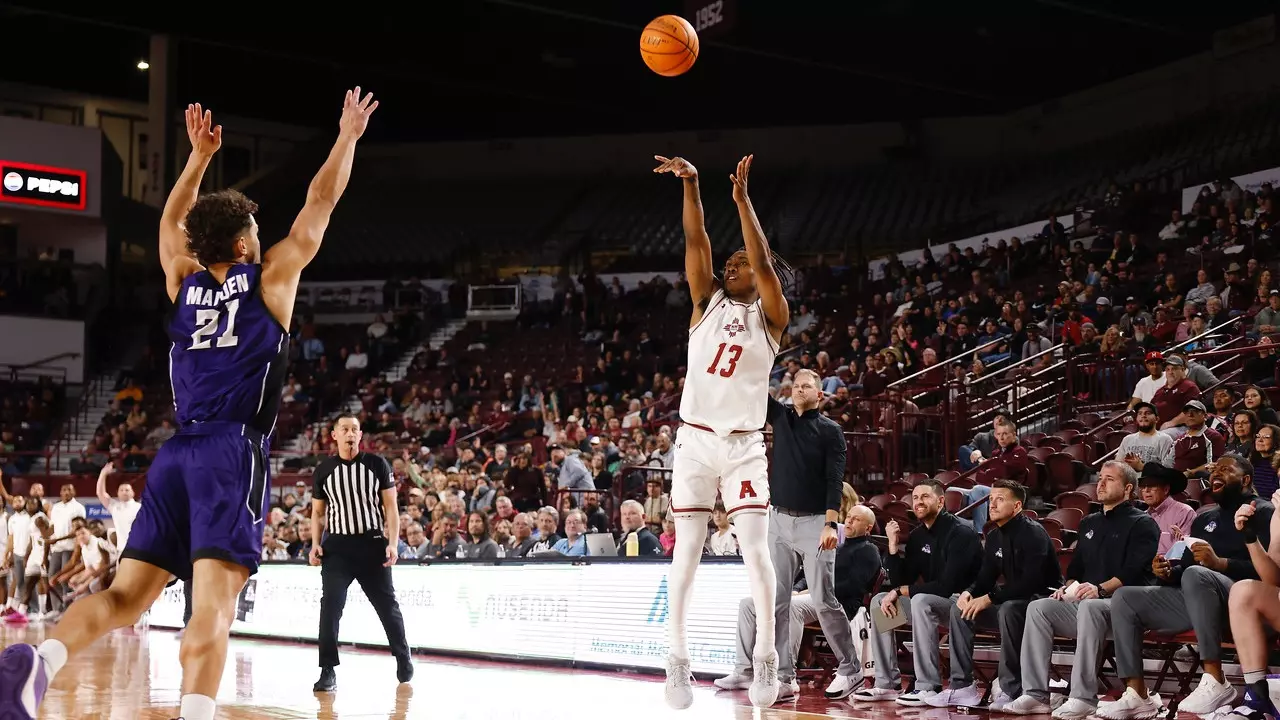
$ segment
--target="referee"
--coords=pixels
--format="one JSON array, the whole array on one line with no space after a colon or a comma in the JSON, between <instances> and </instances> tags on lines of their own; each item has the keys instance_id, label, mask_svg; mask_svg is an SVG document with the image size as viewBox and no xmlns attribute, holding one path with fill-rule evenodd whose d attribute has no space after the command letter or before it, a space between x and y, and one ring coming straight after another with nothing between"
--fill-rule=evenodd
<instances>
[{"instance_id":1,"label":"referee","mask_svg":"<svg viewBox=\"0 0 1280 720\"><path fill-rule=\"evenodd\" d=\"M773 507L770 524L770 552L777 579L775 602L775 635L779 661L778 674L783 693L787 693L795 677L790 628L792 590L800 563L825 637L839 662L836 677L824 693L827 698L837 699L849 696L862 682L861 664L854 648L851 624L835 592L835 561L846 458L846 442L840 426L818 412L821 395L820 379L814 371L802 368L793 375L792 396L794 410L769 397L767 418L773 430L773 448L769 490Z\"/></svg>"},{"instance_id":2,"label":"referee","mask_svg":"<svg viewBox=\"0 0 1280 720\"><path fill-rule=\"evenodd\" d=\"M338 446L338 456L324 459L315 469L311 522L312 537L317 539L310 554L310 564L322 566L322 593L319 633L319 659L322 672L313 689L318 693L336 690L335 667L339 664L338 649L339 625L351 581L357 581L382 622L391 650L397 661L397 677L402 684L412 679L413 669L402 617L394 592L391 567L398 557L399 517L397 510L395 486L389 465L384 458L359 451L362 433L358 419L349 414L338 417L331 435ZM328 536L322 534L327 524Z\"/></svg>"}]
</instances>

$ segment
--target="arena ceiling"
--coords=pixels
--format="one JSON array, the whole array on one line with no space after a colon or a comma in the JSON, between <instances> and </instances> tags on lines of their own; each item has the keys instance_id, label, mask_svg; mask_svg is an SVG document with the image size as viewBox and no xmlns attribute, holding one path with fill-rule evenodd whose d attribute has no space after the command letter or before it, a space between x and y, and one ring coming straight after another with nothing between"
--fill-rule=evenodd
<instances>
[{"instance_id":1,"label":"arena ceiling","mask_svg":"<svg viewBox=\"0 0 1280 720\"><path fill-rule=\"evenodd\" d=\"M1213 4L1099 0L1010 0L970 3L923 0L719 0L717 25L702 30L702 53L692 72L674 80L649 73L638 56L638 35L645 22L662 13L692 16L716 0L468 0L392 5L291 6L226 2L207 6L101 3L80 6L24 1L0 4L0 29L6 60L0 79L142 100L147 92L146 75L134 67L148 52L148 32L167 32L179 38L178 101L201 101L218 111L297 124L328 126L344 87L360 83L386 100L377 132L385 138L474 138L894 120L1006 112L1209 49L1213 31L1270 13L1272 3L1252 0Z\"/></svg>"}]
</instances>

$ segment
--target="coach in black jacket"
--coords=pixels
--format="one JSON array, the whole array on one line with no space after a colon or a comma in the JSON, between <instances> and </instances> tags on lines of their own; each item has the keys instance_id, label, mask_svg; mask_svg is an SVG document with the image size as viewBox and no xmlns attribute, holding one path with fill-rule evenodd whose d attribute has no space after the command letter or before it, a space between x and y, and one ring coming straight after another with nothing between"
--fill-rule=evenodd
<instances>
[{"instance_id":1,"label":"coach in black jacket","mask_svg":"<svg viewBox=\"0 0 1280 720\"><path fill-rule=\"evenodd\" d=\"M949 617L952 596L965 588L976 577L982 562L982 548L978 534L969 521L958 518L944 509L945 488L938 481L930 479L916 483L912 493L913 513L921 523L906 539L904 556L900 530L897 522L890 522L886 529L889 541L889 553L885 562L893 588L876 596L871 605L891 616L896 615L901 607L908 617L912 628L916 682L914 691L900 695L901 679L893 633L873 633L871 645L875 663L875 686L858 689L853 698L863 702L897 700L903 704L921 705L924 698L940 690L938 626Z\"/></svg>"},{"instance_id":2,"label":"coach in black jacket","mask_svg":"<svg viewBox=\"0 0 1280 720\"><path fill-rule=\"evenodd\" d=\"M975 626L998 627L1001 641L999 675L1001 690L1013 699L1022 694L1020 651L1028 606L1033 599L1046 596L1061 585L1061 571L1052 542L1042 526L1022 513L1027 494L1026 487L1012 480L998 480L991 486L989 518L998 526L987 535L982 567L971 587L960 595L951 609L950 629L951 679L947 690L928 700L927 704L937 707L957 706L972 707L979 703L984 693L975 686L973 678L973 653ZM1005 584L996 584L1002 575Z\"/></svg>"}]
</instances>

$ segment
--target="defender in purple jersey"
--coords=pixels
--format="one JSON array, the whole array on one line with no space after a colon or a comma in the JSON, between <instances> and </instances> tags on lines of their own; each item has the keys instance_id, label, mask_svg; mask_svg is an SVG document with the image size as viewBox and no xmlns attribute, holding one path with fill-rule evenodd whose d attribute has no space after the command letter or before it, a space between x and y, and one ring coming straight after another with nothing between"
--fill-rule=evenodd
<instances>
[{"instance_id":1,"label":"defender in purple jersey","mask_svg":"<svg viewBox=\"0 0 1280 720\"><path fill-rule=\"evenodd\" d=\"M45 690L69 658L111 630L132 625L174 577L193 583L192 614L183 637L180 655L184 673L181 715L184 720L212 720L216 709L214 700L222 675L236 598L259 563L269 484L267 461L288 354L287 335L301 272L316 254L332 212L348 182L356 145L378 103L357 88L347 93L333 150L311 184L305 205L287 237L262 254L254 215L258 206L236 190L197 197L204 173L221 144L221 129L199 105L189 106L185 115L192 153L165 206L160 229L160 256L173 309L167 324L177 434L163 445L148 473L143 501L111 588L75 603L39 648L15 644L0 654L0 718L34 719Z\"/></svg>"}]
</instances>

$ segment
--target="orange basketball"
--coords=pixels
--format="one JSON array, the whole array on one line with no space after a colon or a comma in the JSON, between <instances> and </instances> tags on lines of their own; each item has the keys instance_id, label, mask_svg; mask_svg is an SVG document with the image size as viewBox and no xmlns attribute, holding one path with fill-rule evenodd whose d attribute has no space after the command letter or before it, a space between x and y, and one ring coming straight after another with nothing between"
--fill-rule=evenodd
<instances>
[{"instance_id":1,"label":"orange basketball","mask_svg":"<svg viewBox=\"0 0 1280 720\"><path fill-rule=\"evenodd\" d=\"M642 57L647 66L659 75L670 77L678 76L688 71L696 62L699 51L699 40L693 27L687 20L675 15L663 15L650 22L641 34L640 47Z\"/></svg>"}]
</instances>

